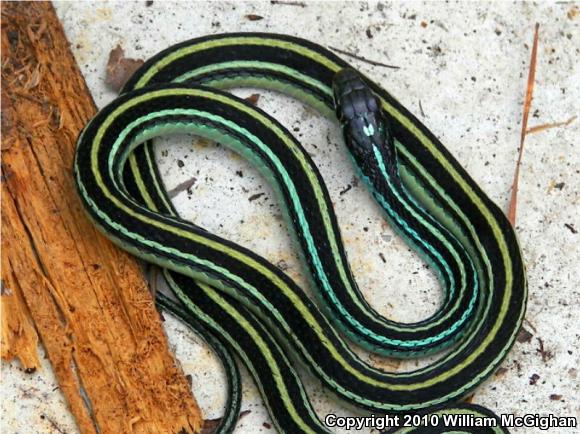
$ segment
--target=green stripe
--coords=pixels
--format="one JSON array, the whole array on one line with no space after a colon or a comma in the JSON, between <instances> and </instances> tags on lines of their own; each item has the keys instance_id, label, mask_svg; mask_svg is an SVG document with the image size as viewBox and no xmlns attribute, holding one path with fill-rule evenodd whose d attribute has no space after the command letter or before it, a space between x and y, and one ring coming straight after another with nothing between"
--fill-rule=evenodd
<instances>
[{"instance_id":1,"label":"green stripe","mask_svg":"<svg viewBox=\"0 0 580 434\"><path fill-rule=\"evenodd\" d=\"M455 161L444 156L439 143L434 143L424 132L424 127L383 98L382 107L389 119L400 123L428 154L398 141L394 145L410 166L401 168L401 175L410 203L390 183L382 156L375 147L375 157L380 173L413 220L398 222L424 250L434 249L407 224L421 225L446 247L448 257L435 250L430 250L453 282L454 276L446 262L451 258L458 265L460 285L456 291L450 286L450 300L464 292L468 274L476 267L474 281L486 295L478 307L476 320L467 329L467 338L442 359L418 371L406 373L386 373L364 366L334 331L323 324L295 290L286 284L273 267L261 263L230 246L175 225L171 218L150 215L121 201L123 173L108 173L113 183L111 190L99 170L96 159L100 152L108 152L110 172L115 165L121 170L127 157L137 186L149 208L156 212L154 197L159 198L169 214L172 209L155 169L150 146L146 150L143 168L130 153L137 144L168 131L191 131L226 143L254 162L259 159L234 137L228 135L227 130L234 131L266 155L284 183L277 192L289 192L284 198L295 211L313 268L334 309L339 313L341 330L352 338L356 331L377 341L415 348L431 339L443 339L454 333L451 328L427 339L391 339L371 332L338 300L312 238L312 231L323 231L342 286L359 310L357 314L397 332L407 331L408 327L387 323L373 311L368 310L348 272L338 234L333 230L331 206L326 201L325 191L302 148L275 122L238 100L207 90L188 88L164 88L132 96L85 130L97 131L89 142L84 132L79 139L79 147L90 148L90 163L81 167L75 158L76 181L83 199L97 220L96 224L124 248L146 259L216 287L246 303L249 295L270 313L272 321L261 315L259 320L285 330L309 365L325 383L342 396L367 407L398 411L429 407L448 402L470 390L497 367L513 342L525 311L525 277L513 274L512 266L522 267L518 246L509 228L496 218L485 197L468 177L464 178ZM281 60L299 54L304 70L270 61L228 60L196 66L176 74L174 81L200 80L207 85L226 87L243 84L256 84L295 96L327 114L329 109L323 101L332 95L331 89L308 72L336 72L344 66L323 48L311 48L296 41L257 35L208 38L168 51L154 62L146 65L135 87L142 87L155 78L158 72L171 69L172 63L194 53L218 51L229 46L258 53L262 46L279 50ZM308 346L293 335L288 323L258 288L254 288L244 277L194 254L181 251L173 246L157 243L114 220L121 213L128 215L142 228L168 233L218 252L250 268L284 296L298 317L307 322L317 337L319 345L326 349L342 371L328 374L325 360L314 360ZM261 349L275 378L280 396L294 423L304 432L325 432L308 404L306 395L290 396L285 388L284 376L297 374L281 370L270 351L276 343L263 341L238 309L210 287L203 286L203 290L247 332ZM285 165L262 140L235 124L235 111L253 119L281 140L299 164L302 178L313 189L316 205L322 214L322 228L310 227L297 189ZM135 106L154 107L156 98L180 99L188 96L203 98L227 106L232 110L232 119L192 109L152 110L112 133L117 137L111 148L102 149L104 136L111 130L113 123ZM378 397L361 395L360 391L343 389L343 379L355 379L381 390L414 392L418 402L410 404L382 401ZM440 182L439 174L429 172L417 158L430 156L452 180L453 191L462 191L479 214L467 216ZM412 208L425 206L456 238L474 264L466 263L446 235ZM499 257L490 258L473 220L487 225L500 253ZM514 318L516 326L499 349L492 345L501 327ZM110 202L98 205L90 196L88 187L95 185ZM436 326L451 315L449 311L430 323L416 325L411 330L420 331ZM461 385L442 394L436 387L450 379L461 379ZM489 365L468 374L482 354L495 357ZM491 324L482 341L466 355L473 339L487 323ZM468 308L453 326L463 323L476 302L472 297ZM503 288L494 288L494 273L506 280ZM186 124L171 121L175 115L192 119ZM229 280L246 292L237 295L235 288L224 284ZM492 306L499 306L499 315L492 319L489 314ZM212 270L212 277L198 270L199 265ZM127 148L119 148L128 136L132 141ZM462 414L472 411L464 407L452 410ZM158 120L154 126L145 128L143 122ZM437 200L426 193L425 189L437 192ZM235 336L226 336L232 346L236 345ZM199 310L189 304L191 313L203 314ZM287 82L277 78L273 74L289 77ZM260 373L253 372L260 388ZM147 181L140 175L143 170L148 171ZM514 293L519 304L510 305ZM273 418L281 431L284 423ZM177 264L168 255L181 258ZM187 297L182 291L180 298L187 303ZM500 290L505 294L499 299L496 295ZM446 212L450 208L458 219ZM247 73L236 76L241 69Z\"/></svg>"}]
</instances>

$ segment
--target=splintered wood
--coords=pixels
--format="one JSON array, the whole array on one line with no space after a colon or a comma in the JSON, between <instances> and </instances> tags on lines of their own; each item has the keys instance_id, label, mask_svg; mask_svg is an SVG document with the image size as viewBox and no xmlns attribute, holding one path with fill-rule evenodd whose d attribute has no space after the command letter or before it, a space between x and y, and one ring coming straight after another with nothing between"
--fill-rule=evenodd
<instances>
[{"instance_id":1,"label":"splintered wood","mask_svg":"<svg viewBox=\"0 0 580 434\"><path fill-rule=\"evenodd\" d=\"M85 215L75 190L72 173L75 140L82 127L95 112L95 106L70 52L66 38L50 3L40 2L2 2L2 15L2 338L3 358L17 357L29 373L39 367L36 352L37 332L45 348L61 388L82 433L193 433L201 430L201 416L186 379L170 353L159 317L138 264L97 232Z\"/></svg>"}]
</instances>

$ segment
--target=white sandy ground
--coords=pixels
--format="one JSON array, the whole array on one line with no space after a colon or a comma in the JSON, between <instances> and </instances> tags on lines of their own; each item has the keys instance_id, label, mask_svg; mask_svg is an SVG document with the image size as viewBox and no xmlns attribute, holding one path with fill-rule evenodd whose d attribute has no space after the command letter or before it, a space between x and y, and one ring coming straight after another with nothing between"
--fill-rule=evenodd
<instances>
[{"instance_id":1,"label":"white sandy ground","mask_svg":"<svg viewBox=\"0 0 580 434\"><path fill-rule=\"evenodd\" d=\"M432 129L498 205L507 208L517 149L534 22L541 23L537 76L530 126L566 120L578 113L579 83L579 10L572 2L539 3L370 3L306 2L306 7L260 2L175 3L56 2L56 8L98 107L116 97L103 83L109 51L120 43L128 57L146 58L174 43L197 36L220 32L259 31L296 35L400 67L397 71L352 60L352 64L386 87ZM579 120L564 128L557 128L528 136L521 174L517 227L528 271L530 295L525 327L534 335L528 343L517 343L503 364L504 371L478 389L473 400L500 413L578 416L579 322L578 318L579 250L580 231L579 208L580 193ZM374 308L398 320L416 321L434 311L440 298L437 283L425 266L390 230L362 186L353 184L353 173L334 125L292 100L264 91L240 90L237 95L261 94L258 105L272 114L296 134L313 157L328 184L356 278ZM163 141L158 148L158 160L169 190L195 176L195 185L174 198L180 212L197 223L258 252L275 263L286 262L289 274L303 284L304 280L271 190L249 165L220 146L195 144L191 137ZM77 433L49 365L45 360L42 371L26 375L16 363L2 363L2 433ZM223 375L218 361L193 333L168 316L165 326L173 349L187 374L192 376L194 393L208 418L220 417L225 399ZM256 389L245 372L243 409L252 411L240 421L236 433L275 432ZM335 401L311 379L307 387L318 414L351 415L351 411ZM542 432L534 428L513 429L517 433ZM549 432L572 434L575 430L555 429ZM371 357L372 361L388 368L390 364ZM251 22L249 14L260 15L263 19ZM247 200L257 193L266 193L256 200ZM534 385L529 378L538 375ZM541 339L544 357L539 351Z\"/></svg>"}]
</instances>

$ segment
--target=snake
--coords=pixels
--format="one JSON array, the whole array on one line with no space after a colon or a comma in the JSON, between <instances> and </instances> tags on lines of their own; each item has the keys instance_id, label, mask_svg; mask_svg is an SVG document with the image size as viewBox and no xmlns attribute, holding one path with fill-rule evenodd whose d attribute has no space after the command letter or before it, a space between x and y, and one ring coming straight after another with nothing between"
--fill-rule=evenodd
<instances>
[{"instance_id":1,"label":"snake","mask_svg":"<svg viewBox=\"0 0 580 434\"><path fill-rule=\"evenodd\" d=\"M160 305L212 336L208 340L233 352L245 363L257 384L277 430L290 433L326 433L331 431L317 416L294 365L301 364L339 399L372 414L437 415L446 412L496 420L489 432L508 432L489 409L460 402L496 370L514 343L525 314L527 295L525 267L514 229L500 208L490 199L433 133L391 94L326 48L301 38L268 33L228 33L202 37L179 43L150 58L128 80L118 98L101 109L87 124L78 137L73 170L78 193L90 219L115 245L160 268L178 302L157 298ZM330 195L310 155L285 127L259 108L226 92L237 87L257 87L290 95L337 123L355 169L393 229L436 273L444 294L442 305L429 318L413 323L396 322L381 315L367 303L350 270ZM222 144L251 162L274 189L314 291L314 300L279 268L255 253L180 217L168 196L155 161L152 138L173 133L190 133ZM411 372L386 372L362 360L349 343L385 356L408 358L441 353L437 360ZM397 432L453 432L459 427L427 426L423 422L416 426L396 427ZM231 410L219 432L230 432L236 426ZM230 390L238 388L235 374L229 377ZM467 425L460 432L481 432ZM230 407L240 405L236 397Z\"/></svg>"}]
</instances>

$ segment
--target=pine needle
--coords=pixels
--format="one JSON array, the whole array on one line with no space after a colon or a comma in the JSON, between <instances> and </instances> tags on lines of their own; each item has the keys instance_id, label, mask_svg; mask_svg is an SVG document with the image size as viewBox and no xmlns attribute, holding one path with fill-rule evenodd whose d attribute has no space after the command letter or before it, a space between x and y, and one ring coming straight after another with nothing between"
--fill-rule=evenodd
<instances>
[{"instance_id":1,"label":"pine needle","mask_svg":"<svg viewBox=\"0 0 580 434\"><path fill-rule=\"evenodd\" d=\"M531 127L530 128L526 130L526 135L536 133L550 129L555 128L562 127L566 127L568 126L577 119L577 116L572 116L572 117L565 121L552 123L543 124Z\"/></svg>"},{"instance_id":2,"label":"pine needle","mask_svg":"<svg viewBox=\"0 0 580 434\"><path fill-rule=\"evenodd\" d=\"M535 79L538 39L539 27L539 23L536 23L528 77L526 94L524 102L522 124L518 157L513 179L511 196L508 211L508 219L515 228L516 219L517 199L519 176L520 167L523 154L525 139L527 131L527 127L529 114L533 97L533 92Z\"/></svg>"}]
</instances>

